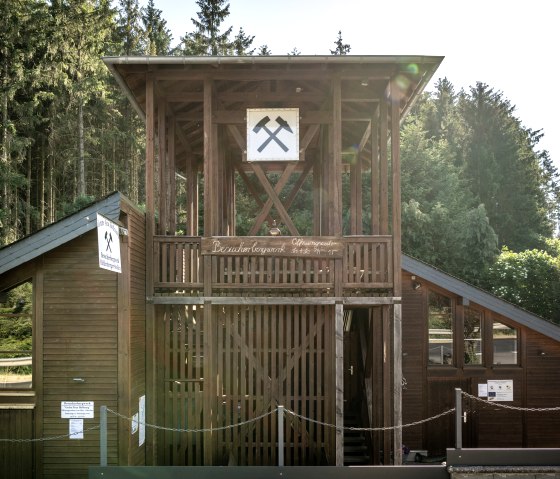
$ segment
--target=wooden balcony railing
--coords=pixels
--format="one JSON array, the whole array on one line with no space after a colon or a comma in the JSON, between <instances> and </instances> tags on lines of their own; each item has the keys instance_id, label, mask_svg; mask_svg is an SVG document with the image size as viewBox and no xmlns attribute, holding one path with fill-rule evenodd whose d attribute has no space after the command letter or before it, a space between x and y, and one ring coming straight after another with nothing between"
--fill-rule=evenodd
<instances>
[{"instance_id":1,"label":"wooden balcony railing","mask_svg":"<svg viewBox=\"0 0 560 479\"><path fill-rule=\"evenodd\" d=\"M315 242L335 245L332 250L315 247L294 247L287 251L285 246L288 242L297 241L290 237L252 237L208 238L177 236L154 236L154 292L163 294L168 293L203 294L205 282L215 292L262 290L282 290L320 291L324 295L334 294L335 278L342 277L342 288L357 294L364 290L387 289L393 288L392 247L392 236L355 236L339 238L334 240L327 238L312 238ZM221 241L221 247L212 249L211 244ZM341 269L341 275L336 275L337 268ZM303 236L302 241L308 241Z\"/></svg>"}]
</instances>

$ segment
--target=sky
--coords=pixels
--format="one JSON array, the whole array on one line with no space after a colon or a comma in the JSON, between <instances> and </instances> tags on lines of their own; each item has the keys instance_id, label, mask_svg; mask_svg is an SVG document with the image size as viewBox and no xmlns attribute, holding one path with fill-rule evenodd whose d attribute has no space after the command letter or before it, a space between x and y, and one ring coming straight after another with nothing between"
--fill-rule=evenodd
<instances>
[{"instance_id":1,"label":"sky","mask_svg":"<svg viewBox=\"0 0 560 479\"><path fill-rule=\"evenodd\" d=\"M247 34L255 36L253 46L267 45L274 55L286 55L295 48L303 55L329 55L340 29L344 43L351 45L350 55L433 55L445 57L427 89L432 90L436 79L447 77L457 91L474 86L479 80L499 92L515 107L514 114L526 129L543 130L544 136L537 146L537 150L546 150L560 171L560 122L557 117L560 107L560 89L558 85L560 70L560 25L556 0L422 0L283 0L279 2L260 0L229 0L230 12L224 23L225 27L233 26L233 34L242 27ZM198 7L195 0L153 0L173 34L173 46L180 42L180 37L195 29L190 18L197 18Z\"/></svg>"}]
</instances>

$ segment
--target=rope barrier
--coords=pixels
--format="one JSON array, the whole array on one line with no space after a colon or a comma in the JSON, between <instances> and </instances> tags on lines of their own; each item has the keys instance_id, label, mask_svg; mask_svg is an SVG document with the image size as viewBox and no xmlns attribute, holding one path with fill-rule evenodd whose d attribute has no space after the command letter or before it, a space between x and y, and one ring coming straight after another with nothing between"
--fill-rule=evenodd
<instances>
[{"instance_id":1,"label":"rope barrier","mask_svg":"<svg viewBox=\"0 0 560 479\"><path fill-rule=\"evenodd\" d=\"M492 406L498 408L520 411L531 412L543 412L560 411L560 407L534 408L527 408L515 406L504 404L500 402L488 401L470 394L462 391L462 395L468 398L476 401L482 403L487 406Z\"/></svg>"},{"instance_id":2,"label":"rope barrier","mask_svg":"<svg viewBox=\"0 0 560 479\"><path fill-rule=\"evenodd\" d=\"M99 424L77 432L60 435L33 439L4 439L0 438L0 442L17 443L27 443L42 442L61 439L70 438L75 435L78 435L90 431L95 430L100 428Z\"/></svg>"},{"instance_id":3,"label":"rope barrier","mask_svg":"<svg viewBox=\"0 0 560 479\"><path fill-rule=\"evenodd\" d=\"M299 414L289 409L284 408L285 413L289 414L300 419L300 420L341 431L365 431L374 432L395 430L408 428L439 419L456 411L456 408L452 408L430 417L409 423L400 425L381 427L344 427L310 418ZM171 428L148 423L139 423L146 427L158 430L180 433L197 433L214 432L231 429L247 425L261 420L277 412L278 408L272 410L250 419L237 423L225 426L193 429L175 428ZM532 408L526 408L508 405L501 403L488 401L470 394L462 391L463 396L481 403L487 406L520 411L535 412L551 412L560 411L560 407ZM59 435L34 439L4 439L0 438L0 442L17 443L27 443L40 442L70 438L74 435L82 433L80 432ZM132 423L134 419L107 408L107 411L115 416ZM85 429L84 428L83 432L99 429L99 424Z\"/></svg>"}]
</instances>

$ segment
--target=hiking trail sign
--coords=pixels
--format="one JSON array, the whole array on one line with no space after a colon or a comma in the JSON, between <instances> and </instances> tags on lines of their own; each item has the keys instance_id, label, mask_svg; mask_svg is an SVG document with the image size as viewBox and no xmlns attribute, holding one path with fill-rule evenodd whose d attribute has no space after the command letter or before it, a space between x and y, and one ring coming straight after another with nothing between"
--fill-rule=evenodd
<instances>
[{"instance_id":1,"label":"hiking trail sign","mask_svg":"<svg viewBox=\"0 0 560 479\"><path fill-rule=\"evenodd\" d=\"M247 161L299 161L299 108L275 108L273 109L247 109Z\"/></svg>"}]
</instances>

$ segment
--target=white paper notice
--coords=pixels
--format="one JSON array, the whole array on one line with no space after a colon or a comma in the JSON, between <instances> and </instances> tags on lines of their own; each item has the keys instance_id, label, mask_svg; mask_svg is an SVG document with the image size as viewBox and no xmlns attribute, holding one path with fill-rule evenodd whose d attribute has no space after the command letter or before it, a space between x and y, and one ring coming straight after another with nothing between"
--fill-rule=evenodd
<instances>
[{"instance_id":1,"label":"white paper notice","mask_svg":"<svg viewBox=\"0 0 560 479\"><path fill-rule=\"evenodd\" d=\"M138 432L139 424L138 425L139 419L139 414L137 413L135 413L132 418L132 423L131 434L136 434L134 433Z\"/></svg>"},{"instance_id":2,"label":"white paper notice","mask_svg":"<svg viewBox=\"0 0 560 479\"><path fill-rule=\"evenodd\" d=\"M488 380L488 401L513 401L513 380Z\"/></svg>"},{"instance_id":3,"label":"white paper notice","mask_svg":"<svg viewBox=\"0 0 560 479\"><path fill-rule=\"evenodd\" d=\"M83 419L69 419L69 438L72 439L83 439L84 437L84 429L83 425L84 423Z\"/></svg>"},{"instance_id":4,"label":"white paper notice","mask_svg":"<svg viewBox=\"0 0 560 479\"><path fill-rule=\"evenodd\" d=\"M61 401L61 418L64 419L84 418L93 419L94 417L94 401Z\"/></svg>"},{"instance_id":5,"label":"white paper notice","mask_svg":"<svg viewBox=\"0 0 560 479\"><path fill-rule=\"evenodd\" d=\"M146 398L145 395L140 397L139 402L139 446L143 445L145 441L145 423L146 419L145 408L145 400Z\"/></svg>"},{"instance_id":6,"label":"white paper notice","mask_svg":"<svg viewBox=\"0 0 560 479\"><path fill-rule=\"evenodd\" d=\"M478 384L478 397L487 397L488 395L488 389L487 384Z\"/></svg>"}]
</instances>

